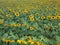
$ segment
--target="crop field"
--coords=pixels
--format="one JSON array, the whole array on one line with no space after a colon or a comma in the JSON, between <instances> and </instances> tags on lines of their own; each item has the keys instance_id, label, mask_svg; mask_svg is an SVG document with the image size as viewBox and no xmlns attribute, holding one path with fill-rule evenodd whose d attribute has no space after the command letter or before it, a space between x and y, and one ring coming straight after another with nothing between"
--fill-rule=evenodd
<instances>
[{"instance_id":1,"label":"crop field","mask_svg":"<svg viewBox=\"0 0 60 45\"><path fill-rule=\"evenodd\" d=\"M0 0L0 45L60 45L60 0Z\"/></svg>"}]
</instances>

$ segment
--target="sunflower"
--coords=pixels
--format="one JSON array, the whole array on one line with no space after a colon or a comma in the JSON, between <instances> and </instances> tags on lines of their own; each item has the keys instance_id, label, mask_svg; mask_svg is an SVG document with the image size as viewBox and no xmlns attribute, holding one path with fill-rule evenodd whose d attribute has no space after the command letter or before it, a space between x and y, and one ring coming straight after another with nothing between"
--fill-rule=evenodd
<instances>
[{"instance_id":1,"label":"sunflower","mask_svg":"<svg viewBox=\"0 0 60 45\"><path fill-rule=\"evenodd\" d=\"M52 19L52 15L50 15L46 17L48 18L46 19L51 20Z\"/></svg>"},{"instance_id":2,"label":"sunflower","mask_svg":"<svg viewBox=\"0 0 60 45\"><path fill-rule=\"evenodd\" d=\"M27 42L22 40L23 45L24 44L27 44Z\"/></svg>"},{"instance_id":3,"label":"sunflower","mask_svg":"<svg viewBox=\"0 0 60 45\"><path fill-rule=\"evenodd\" d=\"M45 15L43 15L42 14L41 19L45 19Z\"/></svg>"},{"instance_id":4,"label":"sunflower","mask_svg":"<svg viewBox=\"0 0 60 45\"><path fill-rule=\"evenodd\" d=\"M5 38L2 38L2 41L5 42Z\"/></svg>"},{"instance_id":5,"label":"sunflower","mask_svg":"<svg viewBox=\"0 0 60 45\"><path fill-rule=\"evenodd\" d=\"M40 45L42 43L38 42L37 41L37 45Z\"/></svg>"},{"instance_id":6,"label":"sunflower","mask_svg":"<svg viewBox=\"0 0 60 45\"><path fill-rule=\"evenodd\" d=\"M31 40L31 37L30 36L26 36L27 40Z\"/></svg>"},{"instance_id":7,"label":"sunflower","mask_svg":"<svg viewBox=\"0 0 60 45\"><path fill-rule=\"evenodd\" d=\"M30 15L29 18L31 21L34 21L34 16L32 15Z\"/></svg>"},{"instance_id":8,"label":"sunflower","mask_svg":"<svg viewBox=\"0 0 60 45\"><path fill-rule=\"evenodd\" d=\"M20 16L19 12L15 12L15 16L18 16L16 17Z\"/></svg>"},{"instance_id":9,"label":"sunflower","mask_svg":"<svg viewBox=\"0 0 60 45\"><path fill-rule=\"evenodd\" d=\"M14 40L10 40L9 42L16 42Z\"/></svg>"},{"instance_id":10,"label":"sunflower","mask_svg":"<svg viewBox=\"0 0 60 45\"><path fill-rule=\"evenodd\" d=\"M31 44L34 44L34 42L31 42Z\"/></svg>"},{"instance_id":11,"label":"sunflower","mask_svg":"<svg viewBox=\"0 0 60 45\"><path fill-rule=\"evenodd\" d=\"M24 9L24 13L28 13L29 11L29 9Z\"/></svg>"},{"instance_id":12,"label":"sunflower","mask_svg":"<svg viewBox=\"0 0 60 45\"><path fill-rule=\"evenodd\" d=\"M22 25L18 23L15 25L19 27Z\"/></svg>"},{"instance_id":13,"label":"sunflower","mask_svg":"<svg viewBox=\"0 0 60 45\"><path fill-rule=\"evenodd\" d=\"M9 8L7 9L11 12L13 12L13 10Z\"/></svg>"},{"instance_id":14,"label":"sunflower","mask_svg":"<svg viewBox=\"0 0 60 45\"><path fill-rule=\"evenodd\" d=\"M51 19L49 20L55 19L55 16L49 16L47 17Z\"/></svg>"},{"instance_id":15,"label":"sunflower","mask_svg":"<svg viewBox=\"0 0 60 45\"><path fill-rule=\"evenodd\" d=\"M60 16L58 15L55 16L56 19L60 19Z\"/></svg>"},{"instance_id":16,"label":"sunflower","mask_svg":"<svg viewBox=\"0 0 60 45\"><path fill-rule=\"evenodd\" d=\"M6 44L10 41L8 40L7 40L4 38L2 38L2 41L7 43Z\"/></svg>"},{"instance_id":17,"label":"sunflower","mask_svg":"<svg viewBox=\"0 0 60 45\"><path fill-rule=\"evenodd\" d=\"M10 26L16 26L16 24L10 24Z\"/></svg>"},{"instance_id":18,"label":"sunflower","mask_svg":"<svg viewBox=\"0 0 60 45\"><path fill-rule=\"evenodd\" d=\"M33 42L31 41L33 40L28 40L29 43Z\"/></svg>"},{"instance_id":19,"label":"sunflower","mask_svg":"<svg viewBox=\"0 0 60 45\"><path fill-rule=\"evenodd\" d=\"M22 24L23 27L27 28L28 26L28 24Z\"/></svg>"},{"instance_id":20,"label":"sunflower","mask_svg":"<svg viewBox=\"0 0 60 45\"><path fill-rule=\"evenodd\" d=\"M52 16L49 18L54 19L55 19L55 16Z\"/></svg>"},{"instance_id":21,"label":"sunflower","mask_svg":"<svg viewBox=\"0 0 60 45\"><path fill-rule=\"evenodd\" d=\"M11 18L12 16L10 14L6 14L6 17Z\"/></svg>"},{"instance_id":22,"label":"sunflower","mask_svg":"<svg viewBox=\"0 0 60 45\"><path fill-rule=\"evenodd\" d=\"M39 13L34 14L37 16L39 16Z\"/></svg>"},{"instance_id":23,"label":"sunflower","mask_svg":"<svg viewBox=\"0 0 60 45\"><path fill-rule=\"evenodd\" d=\"M30 30L34 30L35 29L31 26L30 25Z\"/></svg>"},{"instance_id":24,"label":"sunflower","mask_svg":"<svg viewBox=\"0 0 60 45\"><path fill-rule=\"evenodd\" d=\"M21 40L17 40L18 44L19 43L23 42Z\"/></svg>"}]
</instances>

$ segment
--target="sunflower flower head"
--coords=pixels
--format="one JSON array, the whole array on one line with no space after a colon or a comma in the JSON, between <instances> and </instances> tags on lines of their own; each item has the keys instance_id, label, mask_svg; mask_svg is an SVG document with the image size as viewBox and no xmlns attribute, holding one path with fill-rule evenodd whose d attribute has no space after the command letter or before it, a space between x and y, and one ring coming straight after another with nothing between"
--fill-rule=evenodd
<instances>
[{"instance_id":1,"label":"sunflower flower head","mask_svg":"<svg viewBox=\"0 0 60 45\"><path fill-rule=\"evenodd\" d=\"M10 14L6 14L6 17L11 18L12 16Z\"/></svg>"},{"instance_id":2,"label":"sunflower flower head","mask_svg":"<svg viewBox=\"0 0 60 45\"><path fill-rule=\"evenodd\" d=\"M27 42L22 40L23 45L24 44L27 44Z\"/></svg>"},{"instance_id":3,"label":"sunflower flower head","mask_svg":"<svg viewBox=\"0 0 60 45\"><path fill-rule=\"evenodd\" d=\"M30 30L34 30L35 29L31 26L30 25Z\"/></svg>"},{"instance_id":4,"label":"sunflower flower head","mask_svg":"<svg viewBox=\"0 0 60 45\"><path fill-rule=\"evenodd\" d=\"M10 40L10 42L16 42L14 40Z\"/></svg>"},{"instance_id":5,"label":"sunflower flower head","mask_svg":"<svg viewBox=\"0 0 60 45\"><path fill-rule=\"evenodd\" d=\"M42 14L41 19L45 19L45 15L43 15Z\"/></svg>"},{"instance_id":6,"label":"sunflower flower head","mask_svg":"<svg viewBox=\"0 0 60 45\"><path fill-rule=\"evenodd\" d=\"M55 16L56 19L60 19L60 16L58 15Z\"/></svg>"},{"instance_id":7,"label":"sunflower flower head","mask_svg":"<svg viewBox=\"0 0 60 45\"><path fill-rule=\"evenodd\" d=\"M19 27L22 25L18 23L15 25Z\"/></svg>"},{"instance_id":8,"label":"sunflower flower head","mask_svg":"<svg viewBox=\"0 0 60 45\"><path fill-rule=\"evenodd\" d=\"M21 40L17 40L18 44L19 43L23 42Z\"/></svg>"},{"instance_id":9,"label":"sunflower flower head","mask_svg":"<svg viewBox=\"0 0 60 45\"><path fill-rule=\"evenodd\" d=\"M19 12L15 12L15 16L18 16L16 17L20 16Z\"/></svg>"},{"instance_id":10,"label":"sunflower flower head","mask_svg":"<svg viewBox=\"0 0 60 45\"><path fill-rule=\"evenodd\" d=\"M29 9L25 9L24 12L24 13L28 13L29 11Z\"/></svg>"},{"instance_id":11,"label":"sunflower flower head","mask_svg":"<svg viewBox=\"0 0 60 45\"><path fill-rule=\"evenodd\" d=\"M10 42L4 38L2 38L2 41L6 43Z\"/></svg>"},{"instance_id":12,"label":"sunflower flower head","mask_svg":"<svg viewBox=\"0 0 60 45\"><path fill-rule=\"evenodd\" d=\"M34 21L34 16L32 15L29 16L30 21Z\"/></svg>"},{"instance_id":13,"label":"sunflower flower head","mask_svg":"<svg viewBox=\"0 0 60 45\"><path fill-rule=\"evenodd\" d=\"M31 42L31 44L34 44L34 42Z\"/></svg>"}]
</instances>

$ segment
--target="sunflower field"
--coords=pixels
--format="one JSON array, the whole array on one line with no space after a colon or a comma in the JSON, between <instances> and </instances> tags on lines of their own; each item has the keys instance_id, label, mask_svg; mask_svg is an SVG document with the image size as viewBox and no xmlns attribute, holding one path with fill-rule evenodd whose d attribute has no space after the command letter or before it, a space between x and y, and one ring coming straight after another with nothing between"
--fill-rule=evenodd
<instances>
[{"instance_id":1,"label":"sunflower field","mask_svg":"<svg viewBox=\"0 0 60 45\"><path fill-rule=\"evenodd\" d=\"M0 0L0 45L60 45L60 0Z\"/></svg>"}]
</instances>

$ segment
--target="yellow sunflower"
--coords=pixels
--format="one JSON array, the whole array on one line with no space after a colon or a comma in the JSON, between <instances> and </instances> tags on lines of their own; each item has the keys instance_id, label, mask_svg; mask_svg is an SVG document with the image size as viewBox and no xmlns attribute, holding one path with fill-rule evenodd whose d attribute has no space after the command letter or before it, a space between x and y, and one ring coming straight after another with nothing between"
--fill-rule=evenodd
<instances>
[{"instance_id":1,"label":"yellow sunflower","mask_svg":"<svg viewBox=\"0 0 60 45\"><path fill-rule=\"evenodd\" d=\"M27 28L28 26L28 24L22 24L23 27Z\"/></svg>"},{"instance_id":2,"label":"yellow sunflower","mask_svg":"<svg viewBox=\"0 0 60 45\"><path fill-rule=\"evenodd\" d=\"M36 16L39 16L39 13L36 13Z\"/></svg>"},{"instance_id":3,"label":"yellow sunflower","mask_svg":"<svg viewBox=\"0 0 60 45\"><path fill-rule=\"evenodd\" d=\"M6 42L6 45L9 41L4 38L1 39L3 40L1 41Z\"/></svg>"},{"instance_id":4,"label":"yellow sunflower","mask_svg":"<svg viewBox=\"0 0 60 45\"><path fill-rule=\"evenodd\" d=\"M31 42L31 44L34 44L34 42Z\"/></svg>"},{"instance_id":5,"label":"yellow sunflower","mask_svg":"<svg viewBox=\"0 0 60 45\"><path fill-rule=\"evenodd\" d=\"M11 18L12 16L10 14L6 14L6 17Z\"/></svg>"},{"instance_id":6,"label":"yellow sunflower","mask_svg":"<svg viewBox=\"0 0 60 45\"><path fill-rule=\"evenodd\" d=\"M24 13L28 13L29 11L29 9L25 9L24 12Z\"/></svg>"},{"instance_id":7,"label":"yellow sunflower","mask_svg":"<svg viewBox=\"0 0 60 45\"><path fill-rule=\"evenodd\" d=\"M40 45L42 43L38 42L37 41L37 45Z\"/></svg>"},{"instance_id":8,"label":"yellow sunflower","mask_svg":"<svg viewBox=\"0 0 60 45\"><path fill-rule=\"evenodd\" d=\"M56 19L60 19L60 16L58 15L55 16Z\"/></svg>"},{"instance_id":9,"label":"yellow sunflower","mask_svg":"<svg viewBox=\"0 0 60 45\"><path fill-rule=\"evenodd\" d=\"M52 16L49 18L54 19L55 19L55 16Z\"/></svg>"},{"instance_id":10,"label":"yellow sunflower","mask_svg":"<svg viewBox=\"0 0 60 45\"><path fill-rule=\"evenodd\" d=\"M10 40L9 42L16 42L14 40Z\"/></svg>"},{"instance_id":11,"label":"yellow sunflower","mask_svg":"<svg viewBox=\"0 0 60 45\"><path fill-rule=\"evenodd\" d=\"M16 26L16 24L10 24L10 26Z\"/></svg>"},{"instance_id":12,"label":"yellow sunflower","mask_svg":"<svg viewBox=\"0 0 60 45\"><path fill-rule=\"evenodd\" d=\"M18 44L19 43L23 42L21 40L17 40Z\"/></svg>"},{"instance_id":13,"label":"yellow sunflower","mask_svg":"<svg viewBox=\"0 0 60 45\"><path fill-rule=\"evenodd\" d=\"M19 27L22 25L18 23L15 25Z\"/></svg>"},{"instance_id":14,"label":"yellow sunflower","mask_svg":"<svg viewBox=\"0 0 60 45\"><path fill-rule=\"evenodd\" d=\"M23 40L22 41L23 44L27 44L27 42Z\"/></svg>"},{"instance_id":15,"label":"yellow sunflower","mask_svg":"<svg viewBox=\"0 0 60 45\"><path fill-rule=\"evenodd\" d=\"M30 30L34 30L35 29L31 26L30 25Z\"/></svg>"},{"instance_id":16,"label":"yellow sunflower","mask_svg":"<svg viewBox=\"0 0 60 45\"><path fill-rule=\"evenodd\" d=\"M15 16L18 16L16 17L20 16L19 12L15 12Z\"/></svg>"},{"instance_id":17,"label":"yellow sunflower","mask_svg":"<svg viewBox=\"0 0 60 45\"><path fill-rule=\"evenodd\" d=\"M42 14L41 19L45 19L45 15L43 15Z\"/></svg>"},{"instance_id":18,"label":"yellow sunflower","mask_svg":"<svg viewBox=\"0 0 60 45\"><path fill-rule=\"evenodd\" d=\"M52 15L50 15L46 17L48 18L46 19L51 20L52 19Z\"/></svg>"},{"instance_id":19,"label":"yellow sunflower","mask_svg":"<svg viewBox=\"0 0 60 45\"><path fill-rule=\"evenodd\" d=\"M30 15L29 18L31 21L34 21L34 16L32 15Z\"/></svg>"}]
</instances>

